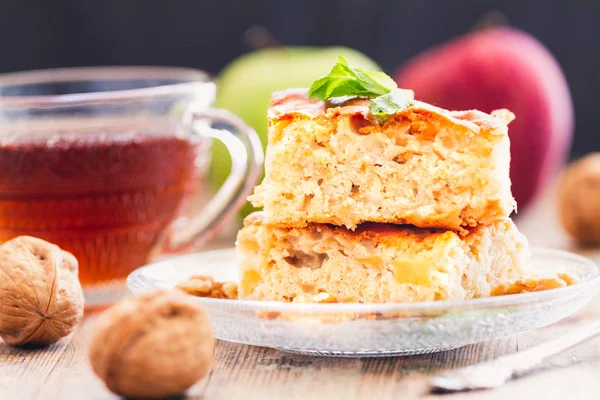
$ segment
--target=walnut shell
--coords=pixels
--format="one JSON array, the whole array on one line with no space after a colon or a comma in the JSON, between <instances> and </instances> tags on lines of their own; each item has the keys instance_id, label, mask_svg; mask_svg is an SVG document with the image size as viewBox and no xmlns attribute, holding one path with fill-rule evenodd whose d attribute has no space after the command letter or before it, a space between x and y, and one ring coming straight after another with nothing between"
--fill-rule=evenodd
<instances>
[{"instance_id":1,"label":"walnut shell","mask_svg":"<svg viewBox=\"0 0 600 400\"><path fill-rule=\"evenodd\" d=\"M52 344L70 333L82 319L84 299L82 290L78 278L78 262L74 256L55 245L34 237L20 236L4 243L0 248L0 335L8 344L15 345L31 344L40 345Z\"/></svg>"},{"instance_id":2,"label":"walnut shell","mask_svg":"<svg viewBox=\"0 0 600 400\"><path fill-rule=\"evenodd\" d=\"M580 243L586 245L595 245L600 244L600 153L592 153L566 167L560 179L558 190L558 202L560 218L565 229Z\"/></svg>"},{"instance_id":3,"label":"walnut shell","mask_svg":"<svg viewBox=\"0 0 600 400\"><path fill-rule=\"evenodd\" d=\"M202 378L211 370L214 345L209 319L203 308L180 291L157 291L138 297L124 299L106 311L98 318L97 326L91 341L89 357L92 368L112 392L125 397L150 398L159 398L179 395Z\"/></svg>"}]
</instances>

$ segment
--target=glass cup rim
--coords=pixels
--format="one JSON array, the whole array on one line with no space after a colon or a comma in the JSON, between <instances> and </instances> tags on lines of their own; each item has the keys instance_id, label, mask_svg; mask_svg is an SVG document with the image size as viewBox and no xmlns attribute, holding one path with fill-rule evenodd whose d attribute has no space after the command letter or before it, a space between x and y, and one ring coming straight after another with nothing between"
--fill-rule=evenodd
<instances>
[{"instance_id":1,"label":"glass cup rim","mask_svg":"<svg viewBox=\"0 0 600 400\"><path fill-rule=\"evenodd\" d=\"M145 66L104 66L102 67L79 67L33 70L0 74L0 108L15 106L21 107L26 106L73 105L97 102L121 100L133 100L157 96L184 94L207 86L214 92L215 86L212 76L208 73L198 69L179 67ZM56 82L77 82L107 80L153 80L162 78L167 79L180 79L184 82L131 89L60 94L56 95L10 96L1 96L1 89L8 86L33 84L42 84Z\"/></svg>"}]
</instances>

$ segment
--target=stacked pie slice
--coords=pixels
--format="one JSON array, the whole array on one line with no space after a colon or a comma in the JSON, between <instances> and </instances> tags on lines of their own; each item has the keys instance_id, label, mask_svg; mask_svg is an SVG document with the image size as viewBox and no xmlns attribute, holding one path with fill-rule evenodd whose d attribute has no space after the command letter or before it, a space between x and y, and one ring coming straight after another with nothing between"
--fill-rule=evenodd
<instances>
[{"instance_id":1,"label":"stacked pie slice","mask_svg":"<svg viewBox=\"0 0 600 400\"><path fill-rule=\"evenodd\" d=\"M306 88L273 93L269 110L269 144L266 157L265 178L250 199L254 205L265 209L247 217L238 236L237 246L241 257L240 298L300 302L388 302L463 299L501 294L524 276L523 263L528 254L527 241L509 218L516 205L510 191L508 123L515 117L508 110L498 110L488 114L477 111L448 111L416 100L383 123L372 118L368 99L341 99L337 102L308 99Z\"/></svg>"}]
</instances>

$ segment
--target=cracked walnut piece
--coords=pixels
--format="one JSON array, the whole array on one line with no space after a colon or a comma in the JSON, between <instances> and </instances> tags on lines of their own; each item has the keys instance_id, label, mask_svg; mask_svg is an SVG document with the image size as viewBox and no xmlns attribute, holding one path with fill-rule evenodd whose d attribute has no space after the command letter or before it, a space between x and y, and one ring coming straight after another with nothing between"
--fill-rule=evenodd
<instances>
[{"instance_id":1,"label":"cracked walnut piece","mask_svg":"<svg viewBox=\"0 0 600 400\"><path fill-rule=\"evenodd\" d=\"M21 236L6 242L0 246L0 335L8 344L15 345L31 344L36 345L49 345L69 334L82 319L84 299L78 276L78 261L73 255L48 242L34 237Z\"/></svg>"},{"instance_id":2,"label":"cracked walnut piece","mask_svg":"<svg viewBox=\"0 0 600 400\"><path fill-rule=\"evenodd\" d=\"M210 276L193 275L187 280L177 285L176 288L188 294L199 297L203 297L225 299L238 299L238 287L236 283L232 282L217 282Z\"/></svg>"},{"instance_id":3,"label":"cracked walnut piece","mask_svg":"<svg viewBox=\"0 0 600 400\"><path fill-rule=\"evenodd\" d=\"M98 319L96 329L91 340L89 359L93 370L105 383L112 392L125 397L142 398L161 398L179 395L208 374L211 368L213 360L214 341L209 319L203 307L178 291L155 291L141 296L124 299L103 313Z\"/></svg>"}]
</instances>

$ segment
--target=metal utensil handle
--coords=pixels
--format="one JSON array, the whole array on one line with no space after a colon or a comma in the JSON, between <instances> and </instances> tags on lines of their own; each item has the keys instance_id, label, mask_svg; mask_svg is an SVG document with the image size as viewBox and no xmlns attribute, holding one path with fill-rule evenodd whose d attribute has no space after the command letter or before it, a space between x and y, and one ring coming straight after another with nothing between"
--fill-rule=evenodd
<instances>
[{"instance_id":1,"label":"metal utensil handle","mask_svg":"<svg viewBox=\"0 0 600 400\"><path fill-rule=\"evenodd\" d=\"M575 329L565 334L558 338L547 341L518 353L508 355L498 358L496 361L508 364L514 375L524 374L548 358L600 335L600 320L598 320Z\"/></svg>"},{"instance_id":2,"label":"metal utensil handle","mask_svg":"<svg viewBox=\"0 0 600 400\"><path fill-rule=\"evenodd\" d=\"M507 355L488 361L453 370L446 373L432 378L430 383L433 389L453 392L457 391L497 387L512 378L525 374L548 358L595 337L600 335L600 319L573 330L557 339L549 340L524 351Z\"/></svg>"}]
</instances>

